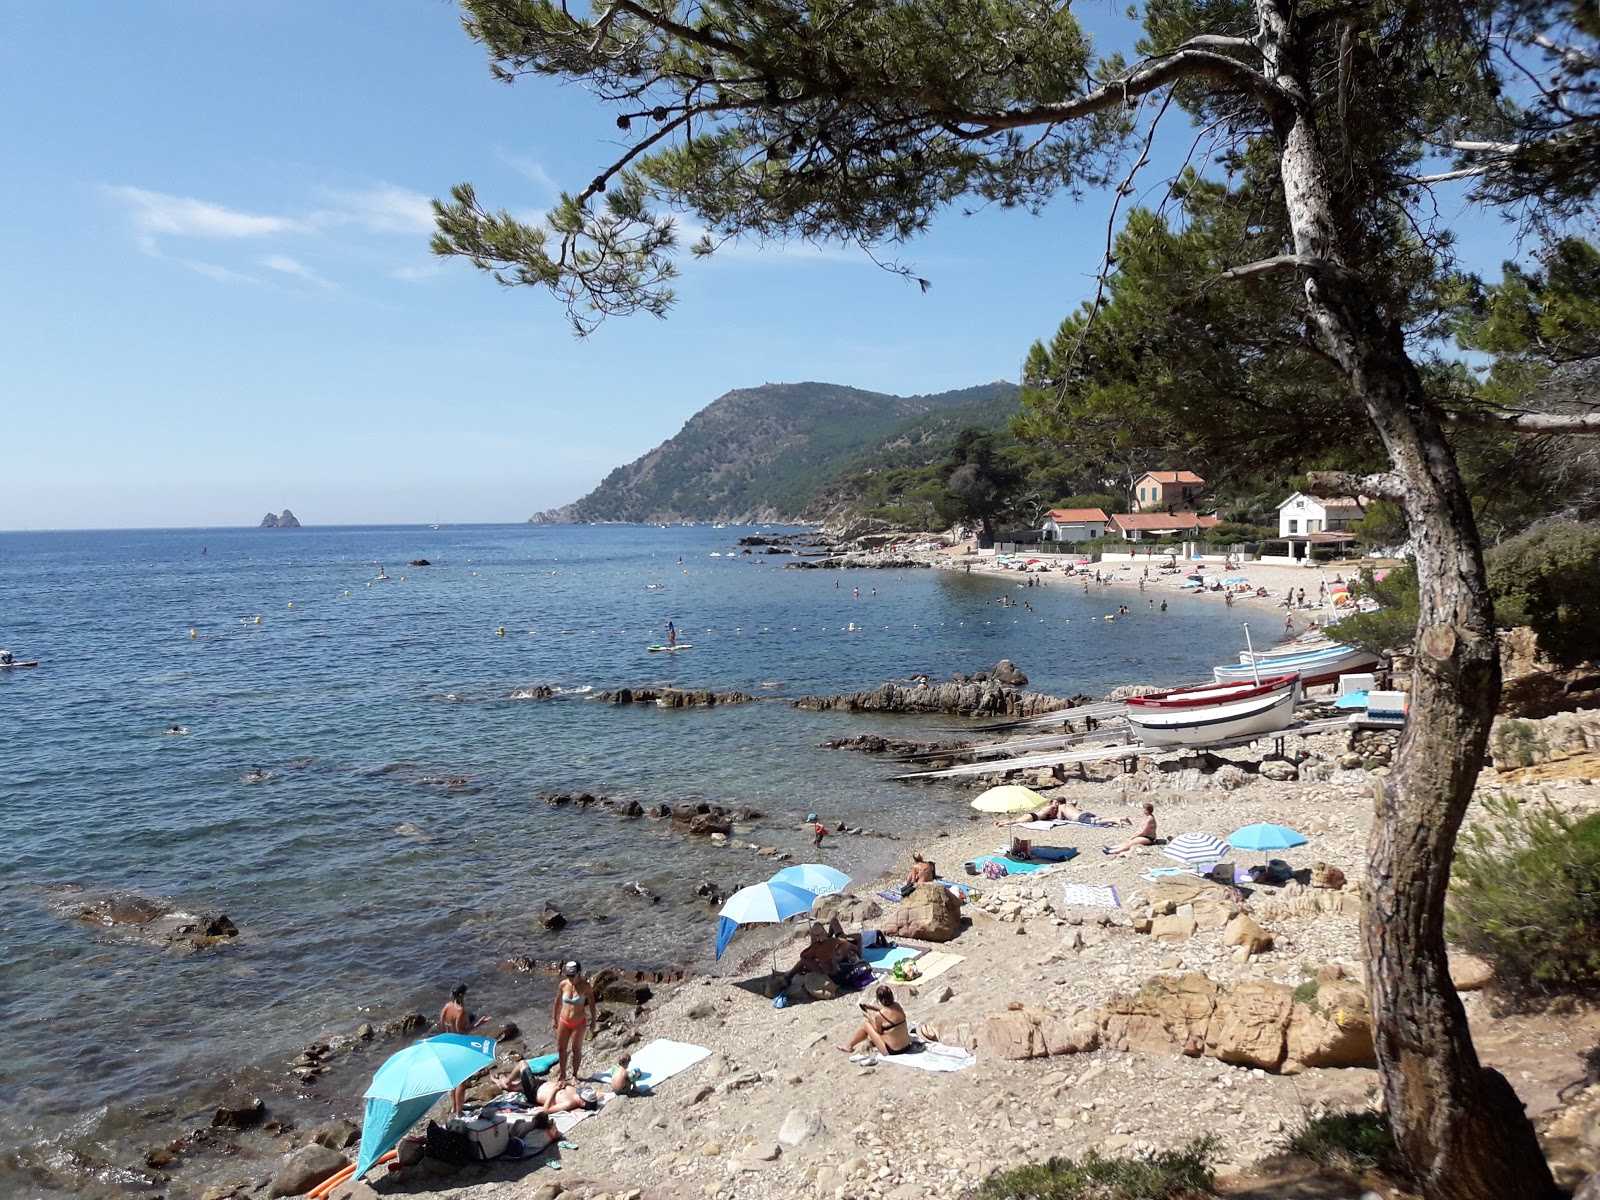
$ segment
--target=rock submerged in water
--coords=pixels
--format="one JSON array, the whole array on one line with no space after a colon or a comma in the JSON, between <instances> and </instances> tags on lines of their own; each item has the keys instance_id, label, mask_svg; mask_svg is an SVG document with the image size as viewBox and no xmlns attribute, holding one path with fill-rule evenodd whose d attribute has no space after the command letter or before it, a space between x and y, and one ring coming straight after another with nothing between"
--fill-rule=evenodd
<instances>
[{"instance_id":1,"label":"rock submerged in water","mask_svg":"<svg viewBox=\"0 0 1600 1200\"><path fill-rule=\"evenodd\" d=\"M337 1151L313 1142L298 1149L288 1156L274 1176L268 1193L270 1197L283 1197L304 1195L318 1184L325 1181L348 1165L345 1156Z\"/></svg>"},{"instance_id":2,"label":"rock submerged in water","mask_svg":"<svg viewBox=\"0 0 1600 1200\"><path fill-rule=\"evenodd\" d=\"M266 1110L263 1100L256 1096L231 1098L217 1107L213 1115L211 1123L211 1128L240 1129L252 1127L264 1121Z\"/></svg>"},{"instance_id":3,"label":"rock submerged in water","mask_svg":"<svg viewBox=\"0 0 1600 1200\"><path fill-rule=\"evenodd\" d=\"M753 702L756 697L742 692L715 693L708 689L646 688L624 688L594 693L593 699L616 705L636 703L655 703L658 707L673 708L711 707L723 705Z\"/></svg>"},{"instance_id":4,"label":"rock submerged in water","mask_svg":"<svg viewBox=\"0 0 1600 1200\"><path fill-rule=\"evenodd\" d=\"M239 931L237 927L223 912L211 911L196 914L177 910L165 901L134 894L115 894L81 907L75 915L77 919L115 931L130 941L191 953L237 938Z\"/></svg>"},{"instance_id":5,"label":"rock submerged in water","mask_svg":"<svg viewBox=\"0 0 1600 1200\"><path fill-rule=\"evenodd\" d=\"M871 691L822 697L808 696L791 702L793 707L815 711L917 713L981 717L1029 717L1074 708L1072 700L1041 693L1023 691L993 679L979 681L957 682L913 686L887 682Z\"/></svg>"}]
</instances>

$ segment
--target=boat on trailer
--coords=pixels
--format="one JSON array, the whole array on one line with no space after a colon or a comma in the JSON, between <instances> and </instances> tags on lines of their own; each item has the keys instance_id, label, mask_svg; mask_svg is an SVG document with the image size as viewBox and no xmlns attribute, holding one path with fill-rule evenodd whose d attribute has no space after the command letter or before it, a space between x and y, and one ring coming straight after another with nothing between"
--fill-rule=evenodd
<instances>
[{"instance_id":1,"label":"boat on trailer","mask_svg":"<svg viewBox=\"0 0 1600 1200\"><path fill-rule=\"evenodd\" d=\"M1298 674L1302 688L1335 681L1341 675L1368 671L1377 666L1380 660L1378 655L1362 648L1331 642L1328 646L1307 650L1288 649L1279 651L1242 652L1238 664L1219 665L1212 670L1216 684L1254 681L1259 673L1270 672L1275 675L1289 673Z\"/></svg>"},{"instance_id":2,"label":"boat on trailer","mask_svg":"<svg viewBox=\"0 0 1600 1200\"><path fill-rule=\"evenodd\" d=\"M1170 746L1199 747L1278 731L1290 725L1301 696L1300 676L1289 672L1256 681L1212 683L1126 700L1127 722L1140 742L1149 747Z\"/></svg>"}]
</instances>

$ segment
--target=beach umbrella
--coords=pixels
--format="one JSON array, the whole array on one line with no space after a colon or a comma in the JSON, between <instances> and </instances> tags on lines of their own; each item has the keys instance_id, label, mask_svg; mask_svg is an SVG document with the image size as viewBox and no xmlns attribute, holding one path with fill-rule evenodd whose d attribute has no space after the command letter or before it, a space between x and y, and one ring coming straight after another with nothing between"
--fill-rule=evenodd
<instances>
[{"instance_id":1,"label":"beach umbrella","mask_svg":"<svg viewBox=\"0 0 1600 1200\"><path fill-rule=\"evenodd\" d=\"M734 934L742 924L778 923L809 912L819 896L814 892L787 882L769 881L740 889L730 897L719 914L715 957L719 959Z\"/></svg>"},{"instance_id":2,"label":"beach umbrella","mask_svg":"<svg viewBox=\"0 0 1600 1200\"><path fill-rule=\"evenodd\" d=\"M1296 831L1279 825L1263 823L1246 826L1229 835L1227 842L1235 848L1265 852L1288 849L1306 844L1309 839Z\"/></svg>"},{"instance_id":3,"label":"beach umbrella","mask_svg":"<svg viewBox=\"0 0 1600 1200\"><path fill-rule=\"evenodd\" d=\"M1161 851L1165 856L1190 865L1207 862L1214 863L1226 857L1230 852L1229 843L1216 835L1195 832L1181 834L1171 840Z\"/></svg>"},{"instance_id":4,"label":"beach umbrella","mask_svg":"<svg viewBox=\"0 0 1600 1200\"><path fill-rule=\"evenodd\" d=\"M851 882L851 878L838 870L822 864L799 864L779 870L772 878L770 882L791 884L819 896L839 892Z\"/></svg>"},{"instance_id":5,"label":"beach umbrella","mask_svg":"<svg viewBox=\"0 0 1600 1200\"><path fill-rule=\"evenodd\" d=\"M437 1099L484 1068L494 1064L497 1042L491 1038L460 1034L441 1034L418 1042L394 1054L379 1069L366 1093L367 1101L355 1177L359 1177L400 1140L407 1130L427 1113Z\"/></svg>"},{"instance_id":6,"label":"beach umbrella","mask_svg":"<svg viewBox=\"0 0 1600 1200\"><path fill-rule=\"evenodd\" d=\"M979 811L991 813L1008 813L1025 812L1047 805L1048 801L1038 793L1020 785L1002 785L988 789L971 802L971 807Z\"/></svg>"}]
</instances>

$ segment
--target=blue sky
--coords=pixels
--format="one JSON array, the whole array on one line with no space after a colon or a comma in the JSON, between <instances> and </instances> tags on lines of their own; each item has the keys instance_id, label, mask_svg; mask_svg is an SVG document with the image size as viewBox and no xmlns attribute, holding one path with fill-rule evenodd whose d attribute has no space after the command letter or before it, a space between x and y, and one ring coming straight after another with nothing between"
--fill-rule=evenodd
<instances>
[{"instance_id":1,"label":"blue sky","mask_svg":"<svg viewBox=\"0 0 1600 1200\"><path fill-rule=\"evenodd\" d=\"M724 390L772 381L824 380L905 395L1016 377L1025 350L1088 294L1104 243L1106 200L1060 201L1042 218L990 209L968 219L953 213L899 256L935 283L926 295L847 249L736 247L685 269L672 317L611 320L586 341L574 341L559 305L542 292L502 289L464 265L430 257L427 199L470 179L486 202L533 213L615 156L614 128L579 89L541 81L497 85L445 0L177 0L46 5L0 0L0 88L8 182L0 191L0 409L8 452L0 480L0 529L240 525L289 505L306 524L513 521L583 494L609 469L648 451ZM1509 251L1497 226L1473 226L1468 256L1491 268ZM1084 19L1116 27L1112 6L1089 6Z\"/></svg>"}]
</instances>

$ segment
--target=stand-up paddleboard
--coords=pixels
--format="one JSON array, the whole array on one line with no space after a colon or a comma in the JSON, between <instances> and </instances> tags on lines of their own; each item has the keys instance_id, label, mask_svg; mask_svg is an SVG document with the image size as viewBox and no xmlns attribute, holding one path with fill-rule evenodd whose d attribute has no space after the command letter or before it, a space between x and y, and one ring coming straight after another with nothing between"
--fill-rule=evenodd
<instances>
[{"instance_id":1,"label":"stand-up paddleboard","mask_svg":"<svg viewBox=\"0 0 1600 1200\"><path fill-rule=\"evenodd\" d=\"M38 667L38 660L30 660L28 661L16 661L9 663L0 663L0 669L27 668Z\"/></svg>"},{"instance_id":2,"label":"stand-up paddleboard","mask_svg":"<svg viewBox=\"0 0 1600 1200\"><path fill-rule=\"evenodd\" d=\"M674 646L664 645L650 645L646 647L647 651L652 652L673 652L685 650L693 648L693 644L679 644Z\"/></svg>"}]
</instances>

